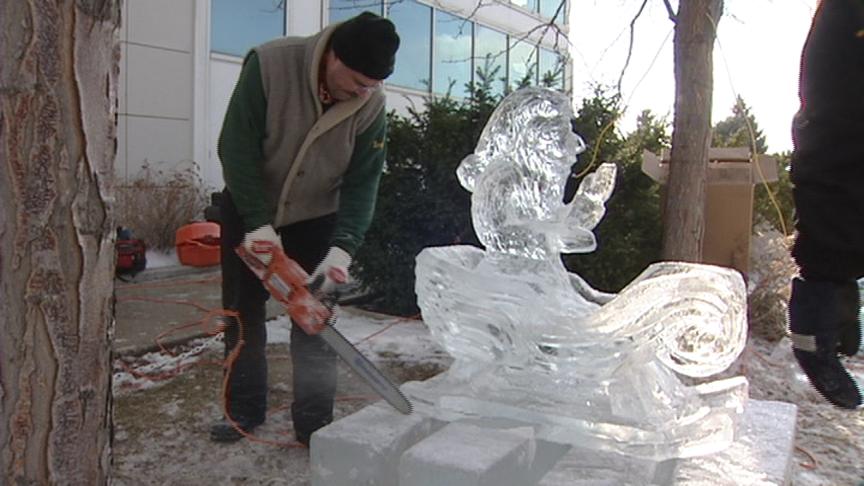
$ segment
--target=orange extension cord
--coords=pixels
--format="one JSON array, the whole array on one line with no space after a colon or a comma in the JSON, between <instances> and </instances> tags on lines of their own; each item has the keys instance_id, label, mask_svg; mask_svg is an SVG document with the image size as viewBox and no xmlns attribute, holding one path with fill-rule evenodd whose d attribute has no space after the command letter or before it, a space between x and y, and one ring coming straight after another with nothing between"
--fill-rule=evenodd
<instances>
[{"instance_id":1,"label":"orange extension cord","mask_svg":"<svg viewBox=\"0 0 864 486\"><path fill-rule=\"evenodd\" d=\"M261 438L243 430L231 416L228 409L230 376L234 364L245 342L243 323L236 312L223 309L209 309L197 303L188 301L139 297L121 297L116 301L140 301L186 305L194 307L205 314L202 318L173 327L159 334L155 339L161 352L172 357L177 356L163 344L162 340L179 331L194 327L203 327L207 335L215 336L225 332L225 323L213 327L209 325L215 317L234 317L238 323L238 342L223 362L213 361L179 364L172 371L158 374L149 374L139 372L122 361L118 360L121 368L135 377L152 381L160 381L174 378L190 366L204 364L218 364L224 368L221 394L223 415L236 431L250 441L288 448L304 448L305 446L295 441L283 441ZM207 279L192 280L158 284L137 284L133 287L144 288L154 288L196 284L206 284L220 281L220 276ZM401 322L418 319L419 315L399 319L379 330L359 340L354 344L360 344L369 341L382 334ZM795 446L795 450L807 456L810 462L799 462L800 467L814 471L820 465L813 454L800 446ZM364 396L342 396L334 400L338 401L374 400L374 397ZM754 350L747 348L745 352L772 366L778 366ZM279 410L287 407L275 409Z\"/></svg>"},{"instance_id":2,"label":"orange extension cord","mask_svg":"<svg viewBox=\"0 0 864 486\"><path fill-rule=\"evenodd\" d=\"M200 326L208 336L215 336L225 332L226 324L211 325L215 317L234 317L238 324L238 342L223 361L208 361L183 364L179 364L169 372L153 373L142 373L120 359L116 360L120 367L134 377L156 382L174 378L193 365L209 364L217 364L224 369L221 394L221 405L224 416L234 429L248 440L280 447L293 448L304 448L305 446L295 441L284 441L262 438L243 430L231 416L228 409L230 376L234 365L245 342L244 325L237 312L223 309L210 309L191 301L128 296L130 297L118 297L116 301L139 301L163 304L175 304L191 306L205 314L201 318L175 326L159 334L155 339L161 353L173 357L178 356L165 346L163 340L176 332ZM125 288L156 288L219 282L222 277L203 279L179 281L157 284L133 284ZM382 334L401 322L419 318L419 315L399 319L372 334L361 339L356 344L369 341ZM356 395L336 397L335 401L372 401L376 397ZM280 407L275 410L280 410L288 407Z\"/></svg>"}]
</instances>

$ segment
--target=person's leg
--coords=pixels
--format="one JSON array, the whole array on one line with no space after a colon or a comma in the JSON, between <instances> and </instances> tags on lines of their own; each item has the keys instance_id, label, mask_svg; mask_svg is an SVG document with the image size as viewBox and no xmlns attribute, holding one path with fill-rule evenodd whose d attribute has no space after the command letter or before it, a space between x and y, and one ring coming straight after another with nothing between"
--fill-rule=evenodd
<instances>
[{"instance_id":1,"label":"person's leg","mask_svg":"<svg viewBox=\"0 0 864 486\"><path fill-rule=\"evenodd\" d=\"M856 280L864 274L864 202L864 144L859 134L864 133L864 97L860 96L864 80L864 43L857 37L864 29L864 6L852 0L825 0L818 10L802 54L801 92L802 108L796 116L793 132L795 144L792 160L793 193L796 209L796 239L792 253L800 269L800 276L793 281L789 307L789 326L795 357L813 386L826 400L841 408L854 409L862 406L862 395L858 384L844 368L839 355L854 355L860 347L859 294Z\"/></svg>"},{"instance_id":2,"label":"person's leg","mask_svg":"<svg viewBox=\"0 0 864 486\"><path fill-rule=\"evenodd\" d=\"M291 330L291 350L294 386L294 399L290 409L297 441L308 446L311 435L320 428L332 422L334 401L337 384L337 357L330 347L319 336L309 336L296 325Z\"/></svg>"},{"instance_id":3,"label":"person's leg","mask_svg":"<svg viewBox=\"0 0 864 486\"><path fill-rule=\"evenodd\" d=\"M265 421L267 406L267 365L265 352L267 337L265 322L265 306L268 294L258 279L237 256L234 250L242 241L245 232L239 215L228 192L224 193L220 210L221 218L222 305L225 309L238 312L240 319L226 318L225 345L225 358L231 356L239 341L243 343L235 359L230 363L228 380L226 409L231 421L222 420L211 427L211 438L216 441L234 441L243 437L230 422L232 421L248 432Z\"/></svg>"},{"instance_id":4,"label":"person's leg","mask_svg":"<svg viewBox=\"0 0 864 486\"><path fill-rule=\"evenodd\" d=\"M829 402L840 408L855 409L862 405L862 395L857 383L844 367L839 358L839 354L850 356L856 353L860 345L860 328L858 323L859 303L859 291L856 281L843 282L798 278L794 278L789 305L789 322L794 356L816 390Z\"/></svg>"},{"instance_id":5,"label":"person's leg","mask_svg":"<svg viewBox=\"0 0 864 486\"><path fill-rule=\"evenodd\" d=\"M333 405L337 382L337 357L330 347L318 336L309 336L296 325L292 325L290 349L293 369L293 390L294 396L291 411L296 437L299 442L308 445L309 438L314 431L330 423L333 418ZM279 229L286 254L297 262L310 274L327 253L335 221L334 214L320 218L296 223Z\"/></svg>"},{"instance_id":6,"label":"person's leg","mask_svg":"<svg viewBox=\"0 0 864 486\"><path fill-rule=\"evenodd\" d=\"M864 237L861 226L854 221L861 221L864 210L857 198L849 196L848 190L840 187L814 189L813 184L801 183L793 189L796 205L798 231L792 253L800 268L800 275L793 280L789 304L789 329L795 357L812 385L827 401L841 408L856 409L862 405L862 394L858 384L844 368L839 355L853 356L860 348L861 330L859 316L860 299L857 279L861 277L864 264ZM851 245L855 242L861 245L856 248ZM853 213L859 215L847 220Z\"/></svg>"}]
</instances>

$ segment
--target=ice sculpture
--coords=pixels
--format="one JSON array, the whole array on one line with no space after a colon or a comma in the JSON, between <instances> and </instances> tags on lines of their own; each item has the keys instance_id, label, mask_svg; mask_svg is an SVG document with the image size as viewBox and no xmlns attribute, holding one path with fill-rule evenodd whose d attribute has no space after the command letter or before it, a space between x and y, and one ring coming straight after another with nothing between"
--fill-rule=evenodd
<instances>
[{"instance_id":1,"label":"ice sculpture","mask_svg":"<svg viewBox=\"0 0 864 486\"><path fill-rule=\"evenodd\" d=\"M510 421L532 425L538 439L587 447L654 460L707 454L726 447L733 440L736 422L747 396L747 384L743 376L711 381L703 380L726 369L742 351L746 337L745 286L737 271L713 266L671 262L655 263L616 296L598 292L577 275L566 272L559 253L592 252L597 245L592 230L604 215L605 203L613 189L616 172L614 164L603 164L583 179L571 204L563 203L563 190L572 165L585 144L571 128L572 111L565 95L534 86L513 92L500 104L485 127L475 152L464 159L457 172L461 184L472 193L472 219L483 249L469 246L427 247L417 256L417 296L423 317L434 336L455 359L449 371L429 381L404 385L419 412L448 422L467 418Z\"/></svg>"}]
</instances>

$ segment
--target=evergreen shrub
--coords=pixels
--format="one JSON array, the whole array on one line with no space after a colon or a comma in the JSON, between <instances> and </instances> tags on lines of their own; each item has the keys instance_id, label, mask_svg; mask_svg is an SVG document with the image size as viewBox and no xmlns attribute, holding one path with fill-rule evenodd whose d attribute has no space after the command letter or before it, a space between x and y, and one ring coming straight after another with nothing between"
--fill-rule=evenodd
<instances>
[{"instance_id":1,"label":"evergreen shrub","mask_svg":"<svg viewBox=\"0 0 864 486\"><path fill-rule=\"evenodd\" d=\"M375 216L364 243L356 255L356 264L352 271L378 298L372 306L375 310L402 315L417 314L414 290L414 258L424 247L476 242L470 220L470 193L461 187L456 177L456 169L463 158L473 151L480 134L496 105L496 100L489 93L488 89L472 87L471 96L461 101L448 97L426 99L425 110L410 110L408 116L388 114L388 150L386 167L381 180Z\"/></svg>"},{"instance_id":2,"label":"evergreen shrub","mask_svg":"<svg viewBox=\"0 0 864 486\"><path fill-rule=\"evenodd\" d=\"M408 117L390 113L387 163L380 185L375 218L357 255L352 273L378 298L369 307L376 311L402 315L417 314L414 272L416 255L425 247L458 244L477 244L471 223L469 194L458 182L455 171L462 159L473 151L480 134L498 101L481 84L466 100L455 100L449 97L427 99L424 110L410 111ZM617 100L598 92L592 100L586 100L575 121L576 130L588 144L588 151L580 157L580 166L589 171L601 160L615 161L619 168L618 182L608 205L607 214L596 230L599 247L593 254L565 256L566 265L599 289L616 292L659 256L660 224L658 186L640 171L642 148L659 152L659 145L668 144L665 122L656 120L649 114L643 115L640 127L632 136L622 140L614 127L619 114Z\"/></svg>"}]
</instances>

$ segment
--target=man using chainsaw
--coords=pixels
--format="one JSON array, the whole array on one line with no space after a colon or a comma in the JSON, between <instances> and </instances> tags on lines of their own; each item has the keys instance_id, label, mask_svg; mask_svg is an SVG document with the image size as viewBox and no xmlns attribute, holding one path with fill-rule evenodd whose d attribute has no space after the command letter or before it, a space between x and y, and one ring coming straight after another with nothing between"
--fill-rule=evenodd
<instances>
[{"instance_id":1,"label":"man using chainsaw","mask_svg":"<svg viewBox=\"0 0 864 486\"><path fill-rule=\"evenodd\" d=\"M316 281L317 295L324 295L347 277L347 269L371 222L386 149L385 98L381 84L393 71L399 38L391 21L368 12L327 28L312 37L283 37L253 48L246 57L223 122L218 149L226 185L222 199L222 306L239 314L239 319L226 319L225 352L229 364L225 403L226 417L211 427L211 440L223 442L236 441L265 421L267 396L265 304L269 294L236 252L238 245L267 267L272 256L261 248L280 249L311 275L309 282ZM293 323L290 346L293 368L293 400L291 411L297 441L307 446L311 433L332 421L337 371L335 353L316 335L309 335Z\"/></svg>"},{"instance_id":2,"label":"man using chainsaw","mask_svg":"<svg viewBox=\"0 0 864 486\"><path fill-rule=\"evenodd\" d=\"M789 324L795 358L813 386L827 401L843 409L861 409L862 394L858 384L841 362L841 355L851 356L857 353L861 344L861 325L859 321L859 290L856 280L864 276L864 126L864 0L822 0L817 8L801 59L800 93L801 105L793 124L794 148L791 165L797 234L792 253L800 269L800 276L793 280L789 308Z\"/></svg>"}]
</instances>

